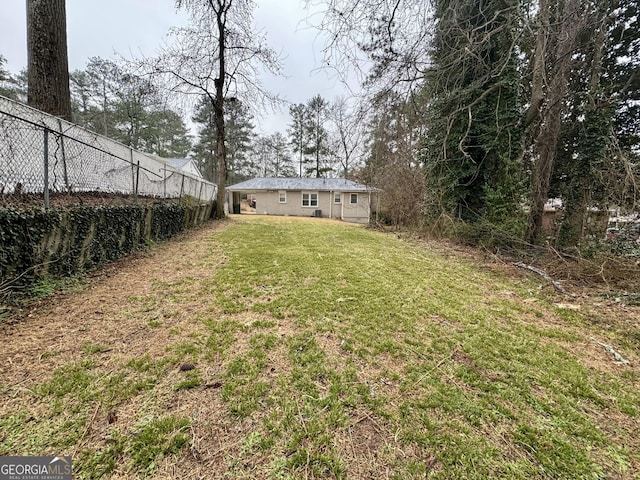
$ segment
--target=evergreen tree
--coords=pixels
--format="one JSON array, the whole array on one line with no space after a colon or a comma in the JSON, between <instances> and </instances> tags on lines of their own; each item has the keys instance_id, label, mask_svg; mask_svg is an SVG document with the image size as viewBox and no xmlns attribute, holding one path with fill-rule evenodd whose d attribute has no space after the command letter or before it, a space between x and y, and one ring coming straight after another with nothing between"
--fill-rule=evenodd
<instances>
[{"instance_id":1,"label":"evergreen tree","mask_svg":"<svg viewBox=\"0 0 640 480\"><path fill-rule=\"evenodd\" d=\"M72 116L75 123L119 141L124 144L145 152L165 157L186 157L191 149L191 138L182 117L167 107L157 87L150 81L128 72L122 67L111 60L91 57L85 70L73 71L70 76L72 107Z\"/></svg>"},{"instance_id":2,"label":"evergreen tree","mask_svg":"<svg viewBox=\"0 0 640 480\"><path fill-rule=\"evenodd\" d=\"M253 141L255 135L254 130L253 117L248 107L240 101L234 98L225 100L226 126L225 124L226 134L225 142L227 154L227 161L230 183L235 183L239 178L251 175L251 153Z\"/></svg>"},{"instance_id":3,"label":"evergreen tree","mask_svg":"<svg viewBox=\"0 0 640 480\"><path fill-rule=\"evenodd\" d=\"M316 95L308 101L306 106L307 116L305 128L306 134L309 140L306 151L313 159L315 163L306 168L306 172L307 176L313 175L316 177L321 177L334 170L325 162L330 153L328 138L328 132L325 125L328 119L328 103L320 95Z\"/></svg>"},{"instance_id":4,"label":"evergreen tree","mask_svg":"<svg viewBox=\"0 0 640 480\"><path fill-rule=\"evenodd\" d=\"M442 211L473 223L485 219L504 228L509 221L515 233L520 234L520 225L512 219L517 218L522 198L521 175L523 166L517 162L521 148L521 134L517 125L521 114L520 82L515 35L519 16L519 3L514 0L466 0L462 2L451 0L437 0L435 14L437 22L432 55L434 65L427 74L426 90L429 100L430 127L427 147L423 153L426 166L426 183L430 193L427 213L439 217Z\"/></svg>"},{"instance_id":5,"label":"evergreen tree","mask_svg":"<svg viewBox=\"0 0 640 480\"><path fill-rule=\"evenodd\" d=\"M6 69L5 65L7 60L0 54L0 95L4 96L8 96L10 92L6 85L9 81L11 77L10 73Z\"/></svg>"},{"instance_id":6,"label":"evergreen tree","mask_svg":"<svg viewBox=\"0 0 640 480\"><path fill-rule=\"evenodd\" d=\"M118 64L111 60L98 57L91 57L84 72L86 79L78 78L76 72L72 76L72 97L74 88L84 89L86 93L80 95L88 97L89 115L87 119L87 127L112 138L116 136L114 113L118 102L117 96L123 79L122 71ZM99 112L98 116L91 114L91 112ZM79 83L73 80L80 80Z\"/></svg>"},{"instance_id":7,"label":"evergreen tree","mask_svg":"<svg viewBox=\"0 0 640 480\"><path fill-rule=\"evenodd\" d=\"M297 158L298 168L298 176L302 177L304 172L306 172L306 166L309 162L307 155L309 148L309 140L307 132L308 119L309 115L306 105L302 104L291 105L289 110L291 122L287 131L289 136L291 147Z\"/></svg>"},{"instance_id":8,"label":"evergreen tree","mask_svg":"<svg viewBox=\"0 0 640 480\"><path fill-rule=\"evenodd\" d=\"M197 132L197 141L193 147L194 157L199 168L205 178L211 181L216 181L217 175L216 146L216 127L213 108L208 98L202 96L196 105L195 112L192 118L193 122L198 125Z\"/></svg>"},{"instance_id":9,"label":"evergreen tree","mask_svg":"<svg viewBox=\"0 0 640 480\"><path fill-rule=\"evenodd\" d=\"M229 180L232 184L241 177L250 176L253 172L251 154L254 132L253 118L248 108L240 101L234 98L225 101L225 140ZM216 159L217 129L213 107L207 97L203 96L196 106L196 112L192 119L198 126L198 139L193 149L195 158L205 177L213 181L217 178L217 163Z\"/></svg>"},{"instance_id":10,"label":"evergreen tree","mask_svg":"<svg viewBox=\"0 0 640 480\"><path fill-rule=\"evenodd\" d=\"M0 95L10 98L17 101L26 102L27 98L27 73L25 69L18 74L14 75L6 69L6 59L0 54Z\"/></svg>"},{"instance_id":11,"label":"evergreen tree","mask_svg":"<svg viewBox=\"0 0 640 480\"><path fill-rule=\"evenodd\" d=\"M289 144L286 137L280 131L265 137L265 142L268 154L264 165L263 176L284 177L291 177L296 175L296 171L291 158Z\"/></svg>"},{"instance_id":12,"label":"evergreen tree","mask_svg":"<svg viewBox=\"0 0 640 480\"><path fill-rule=\"evenodd\" d=\"M184 121L180 115L168 108L149 112L145 115L144 120L145 125L141 139L143 143L142 147L143 151L155 154L165 158L184 158L188 156L192 147L190 135Z\"/></svg>"},{"instance_id":13,"label":"evergreen tree","mask_svg":"<svg viewBox=\"0 0 640 480\"><path fill-rule=\"evenodd\" d=\"M98 131L98 122L101 116L101 110L95 105L91 96L90 87L90 78L88 72L81 70L77 70L70 73L70 85L72 116L73 122L83 127L94 131Z\"/></svg>"}]
</instances>

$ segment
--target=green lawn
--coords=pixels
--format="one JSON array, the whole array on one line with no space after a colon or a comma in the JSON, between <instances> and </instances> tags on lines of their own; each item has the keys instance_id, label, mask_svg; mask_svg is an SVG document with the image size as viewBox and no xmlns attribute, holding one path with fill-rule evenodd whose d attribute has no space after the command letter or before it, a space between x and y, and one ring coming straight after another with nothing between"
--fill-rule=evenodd
<instances>
[{"instance_id":1,"label":"green lawn","mask_svg":"<svg viewBox=\"0 0 640 480\"><path fill-rule=\"evenodd\" d=\"M445 246L402 240L393 235L332 221L254 216L239 218L196 239L208 258L199 262L180 262L180 253L196 246L194 238L164 246L152 256L176 257L171 282L157 274L144 292L127 291L113 309L104 308L114 325L139 324L148 337L165 339L144 355L134 355L105 341L85 341L45 378L27 385L0 379L0 395L9 402L0 411L0 456L54 451L72 454L78 478L142 476L275 479L294 478L479 478L640 478L640 383L636 365L616 365L592 338L618 346L627 358L638 359L637 345L615 334L594 330L594 319L554 303L563 301L533 277L507 276Z\"/></svg>"}]
</instances>

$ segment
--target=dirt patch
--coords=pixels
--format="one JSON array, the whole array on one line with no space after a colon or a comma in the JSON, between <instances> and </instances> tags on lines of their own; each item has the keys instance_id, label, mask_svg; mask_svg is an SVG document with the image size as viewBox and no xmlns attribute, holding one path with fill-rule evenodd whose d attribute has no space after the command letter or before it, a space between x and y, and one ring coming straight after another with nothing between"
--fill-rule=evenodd
<instances>
[{"instance_id":1,"label":"dirt patch","mask_svg":"<svg viewBox=\"0 0 640 480\"><path fill-rule=\"evenodd\" d=\"M390 476L390 465L394 463L392 456L397 461L401 454L393 434L387 428L368 416L364 416L355 419L346 427L335 436L334 443L343 459L347 459L352 468L351 474L353 478L389 478L380 474L386 470Z\"/></svg>"},{"instance_id":2,"label":"dirt patch","mask_svg":"<svg viewBox=\"0 0 640 480\"><path fill-rule=\"evenodd\" d=\"M56 369L70 362L88 360L94 362L95 375L106 375L120 369L130 361L148 357L154 360L165 358L170 355L175 345L188 340L195 344L208 333L200 317L211 314L206 297L188 302L189 308L173 308L175 292L162 287L166 285L180 285L179 295L191 295L190 280L211 278L223 258L216 255L212 234L225 226L224 221L203 225L149 251L132 255L99 269L88 278L89 285L80 292L61 293L31 306L9 324L2 325L3 347L0 353L0 375L3 384L12 386L12 392L0 406L0 415L10 414L30 404L29 411L33 418L46 418L46 407L30 398L30 389L48 380ZM88 448L102 450L110 446L112 432L119 432L128 437L135 435L136 425L145 412L153 414L153 408L159 408L168 414L191 418L191 447L181 454L183 464L177 474L175 458L163 460L156 471L158 477L183 478L186 471L193 472L192 478L201 478L234 449L240 423L232 421L220 398L220 388L198 387L192 390L174 391L174 385L186 377L179 367L189 358L167 367L167 372L153 390L155 396L138 395L117 404L108 411L98 408L91 412L81 443L75 446L74 457ZM219 377L220 369L211 365L202 371L203 384L213 384ZM113 478L128 477L127 471L115 470ZM246 426L247 433L254 426Z\"/></svg>"},{"instance_id":3,"label":"dirt patch","mask_svg":"<svg viewBox=\"0 0 640 480\"><path fill-rule=\"evenodd\" d=\"M94 272L89 279L90 286L79 292L60 293L28 307L22 315L13 319L11 324L2 324L2 333L6 339L0 357L0 373L6 383L25 380L26 373L32 381L40 381L60 365L82 357L83 345L93 344L105 346L109 351L100 357L100 362L105 363L117 357L132 358L159 350L164 353L167 344L173 343L169 330L202 328L201 323L192 321L194 316L200 310L200 306L172 311L170 307L171 299L155 286L158 282L169 283L192 278L204 278L212 275L218 260L210 254L208 240L215 230L224 227L222 223L211 223L180 236L170 243L161 244L152 251L131 255ZM180 248L181 244L190 244L189 248ZM161 302L169 308L157 308ZM179 254L168 254L174 248ZM163 328L154 327L154 321ZM158 317L162 310L162 318Z\"/></svg>"}]
</instances>

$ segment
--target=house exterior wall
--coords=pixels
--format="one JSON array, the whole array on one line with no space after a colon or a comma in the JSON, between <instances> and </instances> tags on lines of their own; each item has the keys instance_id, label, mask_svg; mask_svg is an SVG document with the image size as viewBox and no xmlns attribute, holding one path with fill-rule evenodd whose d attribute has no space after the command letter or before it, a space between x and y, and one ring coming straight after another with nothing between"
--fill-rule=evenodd
<instances>
[{"instance_id":1,"label":"house exterior wall","mask_svg":"<svg viewBox=\"0 0 640 480\"><path fill-rule=\"evenodd\" d=\"M351 203L351 192L341 192L342 198L339 204L334 203L334 194L339 192L287 190L286 195L286 203L280 203L280 191L258 191L253 194L256 200L256 213L267 215L313 216L316 210L321 210L323 218L338 218L349 222L368 223L370 211L370 196L368 192L352 192L357 195L357 203ZM318 193L318 206L303 206L302 193Z\"/></svg>"},{"instance_id":2,"label":"house exterior wall","mask_svg":"<svg viewBox=\"0 0 640 480\"><path fill-rule=\"evenodd\" d=\"M370 213L371 209L370 207L371 195L367 192L343 192L342 207L342 219L346 221L358 223L368 223L370 219ZM352 195L357 195L354 199L356 203L352 203Z\"/></svg>"},{"instance_id":3,"label":"house exterior wall","mask_svg":"<svg viewBox=\"0 0 640 480\"><path fill-rule=\"evenodd\" d=\"M198 178L202 178L202 176L200 172L196 166L195 165L193 161L190 161L182 167L182 170Z\"/></svg>"}]
</instances>

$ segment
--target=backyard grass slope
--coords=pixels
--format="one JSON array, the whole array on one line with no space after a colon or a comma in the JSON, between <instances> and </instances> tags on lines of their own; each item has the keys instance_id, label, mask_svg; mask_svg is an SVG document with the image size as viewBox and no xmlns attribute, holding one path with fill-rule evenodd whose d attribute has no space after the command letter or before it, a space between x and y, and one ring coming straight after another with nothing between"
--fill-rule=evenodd
<instances>
[{"instance_id":1,"label":"backyard grass slope","mask_svg":"<svg viewBox=\"0 0 640 480\"><path fill-rule=\"evenodd\" d=\"M535 278L515 269L495 268L442 244L416 243L354 225L325 220L266 217L238 217L222 224L212 224L103 271L78 291L60 294L16 323L3 326L0 356L0 455L71 454L77 478L311 478L639 478L640 466L640 400L638 308L627 307L625 326L611 325L606 308L556 297ZM617 364L598 342L614 346L631 364Z\"/></svg>"}]
</instances>

